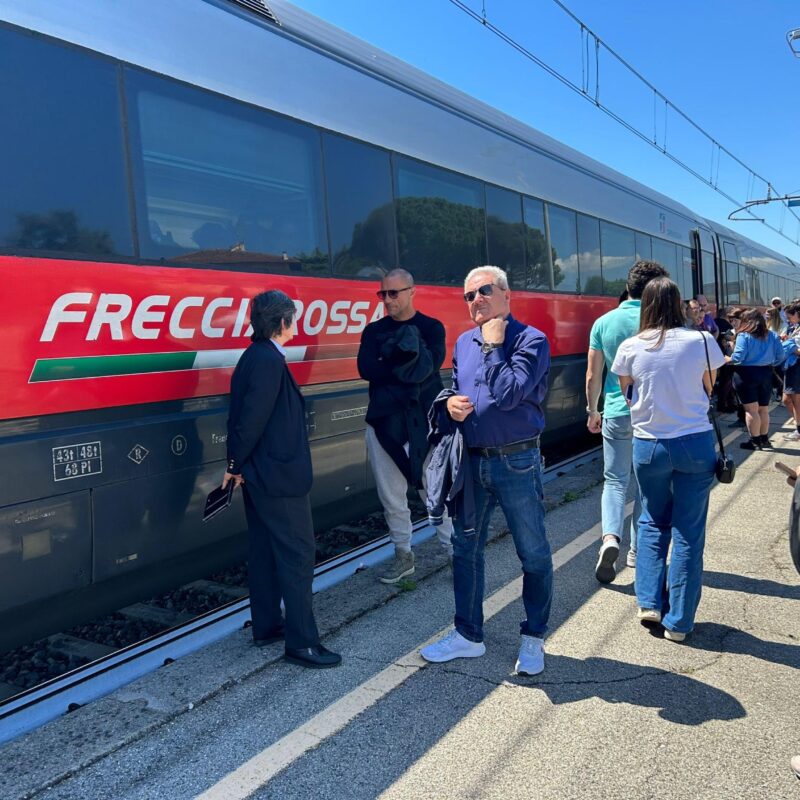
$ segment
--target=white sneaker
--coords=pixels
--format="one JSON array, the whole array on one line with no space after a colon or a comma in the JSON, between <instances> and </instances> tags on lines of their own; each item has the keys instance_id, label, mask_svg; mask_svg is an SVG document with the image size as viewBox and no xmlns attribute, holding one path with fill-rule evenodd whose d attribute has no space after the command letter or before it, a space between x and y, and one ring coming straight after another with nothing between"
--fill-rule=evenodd
<instances>
[{"instance_id":1,"label":"white sneaker","mask_svg":"<svg viewBox=\"0 0 800 800\"><path fill-rule=\"evenodd\" d=\"M636 568L636 551L631 549L627 553L626 559L626 563L627 567L632 568Z\"/></svg>"},{"instance_id":2,"label":"white sneaker","mask_svg":"<svg viewBox=\"0 0 800 800\"><path fill-rule=\"evenodd\" d=\"M612 583L616 576L615 563L619 554L619 545L618 540L612 537L602 542L597 563L595 570L595 574L598 581L604 584Z\"/></svg>"},{"instance_id":3,"label":"white sneaker","mask_svg":"<svg viewBox=\"0 0 800 800\"><path fill-rule=\"evenodd\" d=\"M638 608L637 615L638 620L644 624L660 624L662 617L661 612L655 609Z\"/></svg>"},{"instance_id":4,"label":"white sneaker","mask_svg":"<svg viewBox=\"0 0 800 800\"><path fill-rule=\"evenodd\" d=\"M785 435L784 438L785 441L800 441L800 432L795 430Z\"/></svg>"},{"instance_id":5,"label":"white sneaker","mask_svg":"<svg viewBox=\"0 0 800 800\"><path fill-rule=\"evenodd\" d=\"M462 636L457 630L453 630L440 640L420 649L420 655L427 661L435 663L441 663L460 658L471 658L483 656L486 651L485 644L471 641Z\"/></svg>"},{"instance_id":6,"label":"white sneaker","mask_svg":"<svg viewBox=\"0 0 800 800\"><path fill-rule=\"evenodd\" d=\"M521 641L518 658L515 665L515 673L518 675L532 676L541 673L544 669L544 644L543 639L526 635L521 635Z\"/></svg>"}]
</instances>

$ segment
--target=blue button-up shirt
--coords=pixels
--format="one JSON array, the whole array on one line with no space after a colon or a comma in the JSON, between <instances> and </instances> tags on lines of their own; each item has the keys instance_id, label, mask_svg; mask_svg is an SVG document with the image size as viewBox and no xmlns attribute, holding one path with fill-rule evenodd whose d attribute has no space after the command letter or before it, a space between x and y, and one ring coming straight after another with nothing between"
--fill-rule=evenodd
<instances>
[{"instance_id":1,"label":"blue button-up shirt","mask_svg":"<svg viewBox=\"0 0 800 800\"><path fill-rule=\"evenodd\" d=\"M541 433L545 425L543 405L547 390L550 364L550 347L546 336L536 328L523 324L509 315L503 345L486 355L481 352L483 338L479 326L463 333L456 342L453 360L453 387L459 394L468 396L475 409L463 422L463 431L467 447L497 447L532 438Z\"/></svg>"}]
</instances>

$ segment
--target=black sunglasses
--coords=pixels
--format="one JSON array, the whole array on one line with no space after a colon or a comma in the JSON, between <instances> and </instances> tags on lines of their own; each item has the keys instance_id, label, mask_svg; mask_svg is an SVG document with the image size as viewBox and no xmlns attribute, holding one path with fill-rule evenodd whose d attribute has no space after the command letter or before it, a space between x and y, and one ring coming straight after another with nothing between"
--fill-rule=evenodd
<instances>
[{"instance_id":1,"label":"black sunglasses","mask_svg":"<svg viewBox=\"0 0 800 800\"><path fill-rule=\"evenodd\" d=\"M488 283L478 287L478 290L465 292L463 296L465 301L468 303L472 303L478 294L485 297L491 296L493 293L494 283Z\"/></svg>"},{"instance_id":2,"label":"black sunglasses","mask_svg":"<svg viewBox=\"0 0 800 800\"><path fill-rule=\"evenodd\" d=\"M411 286L400 289L380 290L375 293L381 300L385 300L387 297L391 299L397 299L400 293L409 290L414 287Z\"/></svg>"}]
</instances>

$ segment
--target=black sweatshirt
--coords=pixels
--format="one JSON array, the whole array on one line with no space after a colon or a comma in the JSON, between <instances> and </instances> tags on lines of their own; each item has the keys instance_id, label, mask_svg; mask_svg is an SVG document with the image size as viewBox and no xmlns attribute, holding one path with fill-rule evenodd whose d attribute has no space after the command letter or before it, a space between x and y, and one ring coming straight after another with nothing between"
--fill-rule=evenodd
<instances>
[{"instance_id":1,"label":"black sweatshirt","mask_svg":"<svg viewBox=\"0 0 800 800\"><path fill-rule=\"evenodd\" d=\"M369 382L369 404L366 420L375 430L380 443L413 485L421 486L422 464L427 453L427 413L434 400L443 387L439 372L445 356L445 329L441 322L417 311L411 319L397 322L388 316L369 324L363 332L358 357L358 368L360 376ZM408 456L403 447L407 441L410 447Z\"/></svg>"}]
</instances>

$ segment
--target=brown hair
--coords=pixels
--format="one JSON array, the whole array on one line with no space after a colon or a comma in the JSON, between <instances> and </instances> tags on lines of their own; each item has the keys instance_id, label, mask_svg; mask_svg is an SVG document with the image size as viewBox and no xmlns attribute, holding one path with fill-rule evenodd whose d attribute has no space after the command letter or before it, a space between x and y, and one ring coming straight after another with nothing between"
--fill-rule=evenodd
<instances>
[{"instance_id":1,"label":"brown hair","mask_svg":"<svg viewBox=\"0 0 800 800\"><path fill-rule=\"evenodd\" d=\"M676 284L667 277L657 277L648 282L642 294L640 323L639 334L648 331L659 331L658 339L651 349L656 349L662 345L667 331L685 326L686 320L679 290Z\"/></svg>"},{"instance_id":2,"label":"brown hair","mask_svg":"<svg viewBox=\"0 0 800 800\"><path fill-rule=\"evenodd\" d=\"M800 303L793 301L785 306L784 307L784 311L788 314L796 315L800 313Z\"/></svg>"},{"instance_id":3,"label":"brown hair","mask_svg":"<svg viewBox=\"0 0 800 800\"><path fill-rule=\"evenodd\" d=\"M659 277L669 277L668 271L660 264L654 261L642 260L636 262L629 271L626 284L629 299L637 299L641 298L645 287L653 279Z\"/></svg>"},{"instance_id":4,"label":"brown hair","mask_svg":"<svg viewBox=\"0 0 800 800\"><path fill-rule=\"evenodd\" d=\"M757 308L749 308L740 315L741 323L737 333L748 333L757 339L763 339L767 337L768 333L767 325L763 315Z\"/></svg>"}]
</instances>

